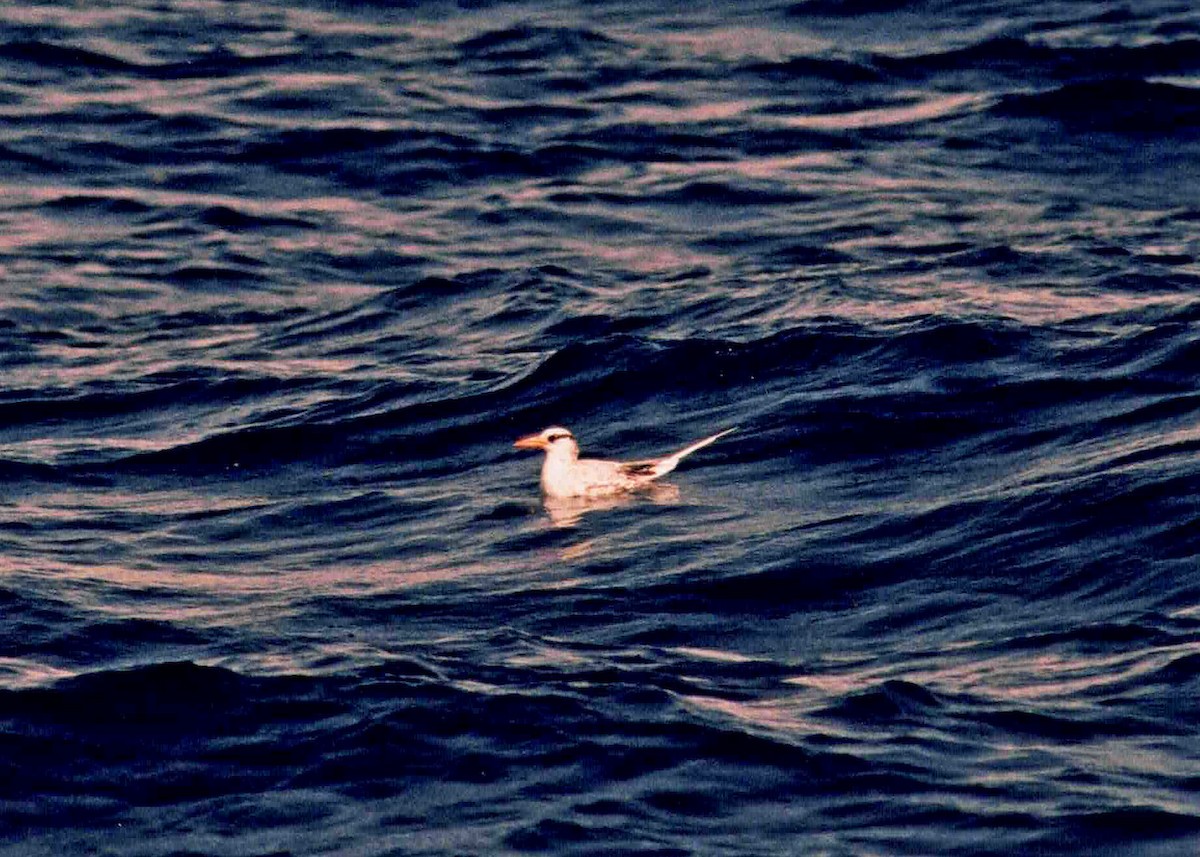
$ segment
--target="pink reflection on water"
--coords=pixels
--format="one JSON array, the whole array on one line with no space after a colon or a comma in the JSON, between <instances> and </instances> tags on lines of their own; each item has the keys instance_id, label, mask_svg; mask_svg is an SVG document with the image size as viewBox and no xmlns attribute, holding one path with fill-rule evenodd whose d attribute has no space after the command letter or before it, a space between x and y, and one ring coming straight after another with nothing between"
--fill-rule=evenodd
<instances>
[{"instance_id":1,"label":"pink reflection on water","mask_svg":"<svg viewBox=\"0 0 1200 857\"><path fill-rule=\"evenodd\" d=\"M989 96L967 93L947 95L900 106L892 106L840 113L790 117L782 121L787 127L810 130L837 131L915 123L943 117L957 113L983 109L995 99Z\"/></svg>"},{"instance_id":2,"label":"pink reflection on water","mask_svg":"<svg viewBox=\"0 0 1200 857\"><path fill-rule=\"evenodd\" d=\"M641 243L631 240L624 244L594 243L565 238L559 241L563 250L577 254L582 258L598 259L610 265L643 274L659 274L676 272L682 269L702 267L721 267L724 263L723 257L691 250L683 246L667 246L663 244Z\"/></svg>"},{"instance_id":3,"label":"pink reflection on water","mask_svg":"<svg viewBox=\"0 0 1200 857\"><path fill-rule=\"evenodd\" d=\"M893 724L872 725L824 715L822 711L858 694L874 690L890 679L912 682L933 692L1018 711L1033 710L1066 717L1094 710L1093 700L1122 693L1124 688L1148 684L1145 679L1178 659L1200 653L1200 640L1115 654L1070 654L1054 652L987 655L971 658L969 654L990 644L970 641L950 648L943 657L928 656L914 668L874 667L860 664L853 669L800 675L787 681L796 691L747 701L693 693L680 696L680 703L689 708L736 722L739 728L790 743L819 735L823 741L834 737L856 745L856 752L866 752L872 741L895 739ZM1181 763L1172 751L1159 752L1141 740L1099 736L1087 743L1072 744L1069 753L1080 764L1111 772L1124 772L1134 777L1157 776L1180 767ZM1041 747L1048 756L1062 756L1063 744L1033 737L1007 745L988 742L986 753L1010 762ZM1012 776L1019 782L1039 775L1023 763L1008 774L991 766L980 766L987 778ZM1164 790L1162 798L1173 806L1179 798ZM1113 782L1112 796L1120 798L1122 785ZM881 753L891 752L886 744L878 746Z\"/></svg>"},{"instance_id":4,"label":"pink reflection on water","mask_svg":"<svg viewBox=\"0 0 1200 857\"><path fill-rule=\"evenodd\" d=\"M798 56L817 56L826 54L836 46L832 41L798 30L788 30L777 27L741 26L724 26L717 22L706 21L703 27L690 28L680 22L669 28L656 31L652 37L655 43L669 50L684 52L689 58L708 57L721 62L737 62L741 60L779 62Z\"/></svg>"},{"instance_id":5,"label":"pink reflection on water","mask_svg":"<svg viewBox=\"0 0 1200 857\"><path fill-rule=\"evenodd\" d=\"M718 122L736 118L747 112L764 105L766 101L762 99L750 99L676 106L654 105L639 105L626 108L625 117L628 121L655 124Z\"/></svg>"}]
</instances>

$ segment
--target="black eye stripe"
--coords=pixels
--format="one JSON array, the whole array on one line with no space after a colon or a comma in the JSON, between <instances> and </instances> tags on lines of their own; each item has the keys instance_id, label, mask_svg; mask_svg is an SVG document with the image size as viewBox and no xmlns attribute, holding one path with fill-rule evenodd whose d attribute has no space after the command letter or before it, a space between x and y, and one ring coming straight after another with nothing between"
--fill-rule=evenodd
<instances>
[{"instance_id":1,"label":"black eye stripe","mask_svg":"<svg viewBox=\"0 0 1200 857\"><path fill-rule=\"evenodd\" d=\"M562 432L552 434L547 437L547 441L552 443L562 439L571 437L570 433Z\"/></svg>"}]
</instances>

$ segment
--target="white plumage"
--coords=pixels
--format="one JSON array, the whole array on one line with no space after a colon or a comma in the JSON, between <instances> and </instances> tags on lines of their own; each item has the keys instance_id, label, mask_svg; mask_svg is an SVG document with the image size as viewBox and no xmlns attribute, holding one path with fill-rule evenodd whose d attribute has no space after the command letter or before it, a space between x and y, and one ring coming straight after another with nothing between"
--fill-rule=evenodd
<instances>
[{"instance_id":1,"label":"white plumage","mask_svg":"<svg viewBox=\"0 0 1200 857\"><path fill-rule=\"evenodd\" d=\"M515 447L522 449L537 449L545 452L541 475L541 487L546 497L582 497L611 495L647 487L660 477L674 470L684 457L708 445L735 430L731 428L705 438L663 458L624 462L579 458L579 447L570 430L556 426L516 440Z\"/></svg>"}]
</instances>

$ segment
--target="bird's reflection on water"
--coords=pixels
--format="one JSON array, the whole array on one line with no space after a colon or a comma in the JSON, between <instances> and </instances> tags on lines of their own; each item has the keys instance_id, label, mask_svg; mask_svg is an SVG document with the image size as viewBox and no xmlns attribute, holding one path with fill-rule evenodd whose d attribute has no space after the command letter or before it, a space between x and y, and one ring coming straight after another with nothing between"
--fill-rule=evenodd
<instances>
[{"instance_id":1,"label":"bird's reflection on water","mask_svg":"<svg viewBox=\"0 0 1200 857\"><path fill-rule=\"evenodd\" d=\"M658 505L677 505L682 501L678 486L667 483L656 483L640 490L595 496L558 497L548 496L543 497L544 508L553 527L568 528L577 526L585 515L593 512L606 511L634 504L648 502Z\"/></svg>"}]
</instances>

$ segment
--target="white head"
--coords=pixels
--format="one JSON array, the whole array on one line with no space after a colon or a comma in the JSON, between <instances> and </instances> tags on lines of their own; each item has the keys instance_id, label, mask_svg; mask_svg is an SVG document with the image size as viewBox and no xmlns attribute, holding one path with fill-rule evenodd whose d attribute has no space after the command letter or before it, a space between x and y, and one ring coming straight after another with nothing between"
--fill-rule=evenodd
<instances>
[{"instance_id":1,"label":"white head","mask_svg":"<svg viewBox=\"0 0 1200 857\"><path fill-rule=\"evenodd\" d=\"M571 432L563 427L553 426L539 433L522 437L515 442L514 447L521 449L533 449L544 450L548 455L576 458L578 454L578 446Z\"/></svg>"}]
</instances>

